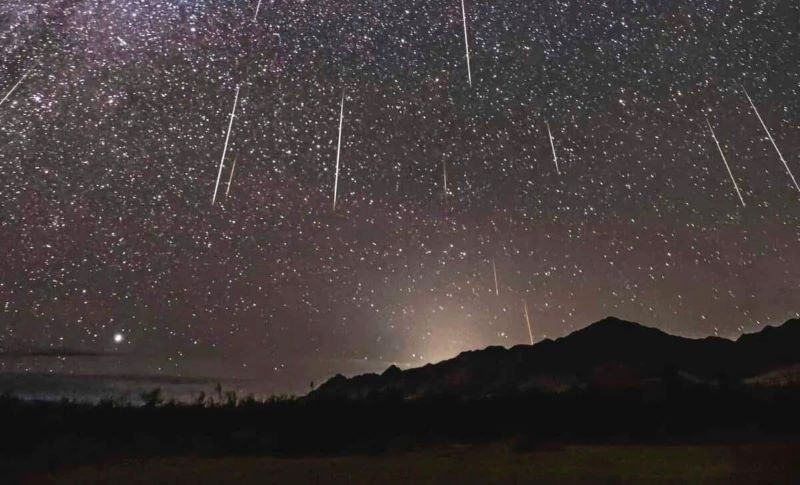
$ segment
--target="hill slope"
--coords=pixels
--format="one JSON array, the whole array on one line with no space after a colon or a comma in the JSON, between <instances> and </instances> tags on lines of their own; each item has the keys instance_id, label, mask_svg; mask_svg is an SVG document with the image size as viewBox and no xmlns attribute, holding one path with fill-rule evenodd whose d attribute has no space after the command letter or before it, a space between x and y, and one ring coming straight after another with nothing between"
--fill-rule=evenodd
<instances>
[{"instance_id":1,"label":"hill slope","mask_svg":"<svg viewBox=\"0 0 800 485\"><path fill-rule=\"evenodd\" d=\"M715 383L720 376L740 381L800 363L800 354L796 350L800 344L800 320L791 320L778 327L768 327L758 333L745 335L734 341L718 338L692 339L670 335L657 329L613 318L607 318L560 339L544 341L532 346L520 345L509 349L494 347L461 353L455 358L435 364L403 371L393 365L382 374L367 374L349 378L337 375L309 394L309 398L358 398L390 396L408 399L441 395L454 395L465 398L480 398L535 390L556 391L574 388L612 388L641 387L650 382L660 382L666 371L694 382Z\"/></svg>"}]
</instances>

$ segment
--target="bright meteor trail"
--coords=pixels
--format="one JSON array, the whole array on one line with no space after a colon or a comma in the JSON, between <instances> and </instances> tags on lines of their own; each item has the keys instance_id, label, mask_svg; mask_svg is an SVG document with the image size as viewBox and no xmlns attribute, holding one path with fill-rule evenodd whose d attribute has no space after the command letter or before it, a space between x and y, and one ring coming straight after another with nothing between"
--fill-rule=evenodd
<instances>
[{"instance_id":1,"label":"bright meteor trail","mask_svg":"<svg viewBox=\"0 0 800 485\"><path fill-rule=\"evenodd\" d=\"M754 112L758 118L763 128L776 151L780 159L784 165L796 189L800 192L800 186L794 176L787 162L784 158L770 132L746 89L742 85L742 88Z\"/></svg>"},{"instance_id":2,"label":"bright meteor trail","mask_svg":"<svg viewBox=\"0 0 800 485\"><path fill-rule=\"evenodd\" d=\"M0 106L2 106L5 101L10 97L21 84L29 74L32 70L34 68L32 68L25 72L18 82L10 89L2 100L0 100Z\"/></svg>"},{"instance_id":3,"label":"bright meteor trail","mask_svg":"<svg viewBox=\"0 0 800 485\"><path fill-rule=\"evenodd\" d=\"M523 301L524 305L524 313L527 326L529 334L530 342L531 345L535 344L534 343L529 315L527 304L527 302Z\"/></svg>"},{"instance_id":4,"label":"bright meteor trail","mask_svg":"<svg viewBox=\"0 0 800 485\"><path fill-rule=\"evenodd\" d=\"M469 46L467 30L467 25L465 9L464 0L461 0L462 11L462 15L464 31L464 38L466 53L466 58L468 75L468 79L470 87L472 86L470 60Z\"/></svg>"},{"instance_id":5,"label":"bright meteor trail","mask_svg":"<svg viewBox=\"0 0 800 485\"><path fill-rule=\"evenodd\" d=\"M224 165L224 161L228 146L230 136L233 124L236 109L238 101L239 91L239 86L237 86L236 91L235 99L232 111L230 117L229 125L220 164L214 192L212 199L212 206L214 205L216 198L222 173Z\"/></svg>"},{"instance_id":6,"label":"bright meteor trail","mask_svg":"<svg viewBox=\"0 0 800 485\"><path fill-rule=\"evenodd\" d=\"M746 205L734 176L724 154L722 150L719 142L711 125L711 124L707 117L706 120L712 136L716 144L720 154L728 172L733 184L737 194L740 200L743 207L746 207Z\"/></svg>"},{"instance_id":7,"label":"bright meteor trail","mask_svg":"<svg viewBox=\"0 0 800 485\"><path fill-rule=\"evenodd\" d=\"M257 5L253 19L254 23L257 19L258 15L262 1L263 0L259 0Z\"/></svg>"},{"instance_id":8,"label":"bright meteor trail","mask_svg":"<svg viewBox=\"0 0 800 485\"><path fill-rule=\"evenodd\" d=\"M562 175L561 174L559 167L555 148L554 143L554 141L548 121L546 123L549 139L551 146L553 157L556 169L558 175Z\"/></svg>"},{"instance_id":9,"label":"bright meteor trail","mask_svg":"<svg viewBox=\"0 0 800 485\"><path fill-rule=\"evenodd\" d=\"M343 117L343 112L345 96L343 92L341 101L340 114L339 133L337 149L337 154L335 172L335 177L333 199L333 211L335 211L336 207L338 188L339 171L340 163L341 145L342 139Z\"/></svg>"}]
</instances>

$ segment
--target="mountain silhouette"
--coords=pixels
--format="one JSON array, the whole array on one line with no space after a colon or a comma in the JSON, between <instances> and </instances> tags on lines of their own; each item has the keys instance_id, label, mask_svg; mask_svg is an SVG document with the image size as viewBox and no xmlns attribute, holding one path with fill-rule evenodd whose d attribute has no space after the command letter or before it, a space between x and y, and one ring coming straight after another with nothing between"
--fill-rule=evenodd
<instances>
[{"instance_id":1,"label":"mountain silhouette","mask_svg":"<svg viewBox=\"0 0 800 485\"><path fill-rule=\"evenodd\" d=\"M678 379L686 383L716 385L727 385L731 383L757 383L759 376L770 374L772 382L777 382L782 369L794 369L800 362L800 319L790 320L778 327L767 327L757 333L744 335L735 341L714 337L694 339L671 335L657 329L609 317L560 339L543 341L534 345L519 345L511 348L491 347L481 350L464 352L452 359L404 371L393 365L381 374L368 374L347 378L338 374L309 394L308 399L355 399L385 397L408 399L442 396L455 396L463 398L483 398L535 391L556 392L574 389L640 388L662 385L669 379Z\"/></svg>"}]
</instances>

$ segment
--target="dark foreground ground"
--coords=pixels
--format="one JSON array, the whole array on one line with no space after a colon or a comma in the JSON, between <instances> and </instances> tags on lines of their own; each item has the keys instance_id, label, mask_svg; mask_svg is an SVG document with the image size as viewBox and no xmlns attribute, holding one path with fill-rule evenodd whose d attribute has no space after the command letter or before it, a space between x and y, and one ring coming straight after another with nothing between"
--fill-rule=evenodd
<instances>
[{"instance_id":1,"label":"dark foreground ground","mask_svg":"<svg viewBox=\"0 0 800 485\"><path fill-rule=\"evenodd\" d=\"M800 483L800 443L761 443L746 445L601 445L561 446L518 452L511 443L474 446L443 446L421 451L393 453L374 456L354 456L319 458L280 458L258 457L144 459L120 460L105 464L64 469L53 473L28 475L22 482L30 484L88 484L107 483L116 485L164 483L177 484L228 483L460 483L792 483Z\"/></svg>"},{"instance_id":2,"label":"dark foreground ground","mask_svg":"<svg viewBox=\"0 0 800 485\"><path fill-rule=\"evenodd\" d=\"M110 402L95 404L30 402L0 397L0 483L202 483L800 483L800 388L701 387L682 385L667 386L660 395L636 389L579 391L557 394L526 394L470 401L448 396L410 401L388 397L354 400L272 399L262 402L219 393L215 398L190 404L164 403L153 392L142 407Z\"/></svg>"}]
</instances>

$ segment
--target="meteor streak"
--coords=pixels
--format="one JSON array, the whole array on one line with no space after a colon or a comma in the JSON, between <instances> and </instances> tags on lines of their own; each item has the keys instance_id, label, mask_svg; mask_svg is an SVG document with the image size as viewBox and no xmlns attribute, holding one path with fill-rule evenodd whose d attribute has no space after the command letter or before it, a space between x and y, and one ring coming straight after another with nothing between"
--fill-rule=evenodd
<instances>
[{"instance_id":1,"label":"meteor streak","mask_svg":"<svg viewBox=\"0 0 800 485\"><path fill-rule=\"evenodd\" d=\"M499 297L499 289L497 273L495 261L493 258L492 262L494 278L494 281L496 293Z\"/></svg>"},{"instance_id":2,"label":"meteor streak","mask_svg":"<svg viewBox=\"0 0 800 485\"><path fill-rule=\"evenodd\" d=\"M23 74L23 75L19 80L7 93L1 101L0 99L0 106L2 106L5 101L10 97L26 78L29 75L33 68L31 68Z\"/></svg>"},{"instance_id":3,"label":"meteor streak","mask_svg":"<svg viewBox=\"0 0 800 485\"><path fill-rule=\"evenodd\" d=\"M446 165L446 161L443 160L443 189L445 205L447 204L447 176Z\"/></svg>"},{"instance_id":4,"label":"meteor streak","mask_svg":"<svg viewBox=\"0 0 800 485\"><path fill-rule=\"evenodd\" d=\"M467 29L467 25L465 9L464 0L461 0L462 12L463 23L464 31L464 38L466 54L466 58L468 75L468 79L470 87L472 86L471 76L470 59L469 47Z\"/></svg>"},{"instance_id":5,"label":"meteor streak","mask_svg":"<svg viewBox=\"0 0 800 485\"><path fill-rule=\"evenodd\" d=\"M337 154L335 172L335 177L333 199L333 211L335 211L336 207L338 188L339 171L340 163L341 145L342 139L343 117L343 112L345 96L343 92L341 101L340 114L339 135L338 139Z\"/></svg>"},{"instance_id":6,"label":"meteor streak","mask_svg":"<svg viewBox=\"0 0 800 485\"><path fill-rule=\"evenodd\" d=\"M706 120L712 136L714 140L731 179L737 194L740 200L743 207L746 207L746 205L736 181L718 140L711 124L706 116Z\"/></svg>"},{"instance_id":7,"label":"meteor streak","mask_svg":"<svg viewBox=\"0 0 800 485\"><path fill-rule=\"evenodd\" d=\"M523 300L524 306L524 313L528 330L531 345L535 344L534 343L529 315L527 304L527 302Z\"/></svg>"},{"instance_id":8,"label":"meteor streak","mask_svg":"<svg viewBox=\"0 0 800 485\"><path fill-rule=\"evenodd\" d=\"M554 144L554 141L548 121L546 124L548 132L549 139L551 146L553 157L557 173L559 175L561 174L558 163L558 161Z\"/></svg>"},{"instance_id":9,"label":"meteor streak","mask_svg":"<svg viewBox=\"0 0 800 485\"><path fill-rule=\"evenodd\" d=\"M253 20L254 22L258 19L257 18L260 8L262 1L263 0L259 0L256 8Z\"/></svg>"},{"instance_id":10,"label":"meteor streak","mask_svg":"<svg viewBox=\"0 0 800 485\"><path fill-rule=\"evenodd\" d=\"M226 193L226 198L228 195L230 190L233 177L235 169L237 158L234 158L234 159L227 186Z\"/></svg>"},{"instance_id":11,"label":"meteor streak","mask_svg":"<svg viewBox=\"0 0 800 485\"><path fill-rule=\"evenodd\" d=\"M756 107L753 102L746 89L742 85L742 90L743 90L754 112L758 118L762 126L768 137L775 149L780 159L784 165L796 189L800 192L800 186L794 176L787 162L784 158L770 132Z\"/></svg>"},{"instance_id":12,"label":"meteor streak","mask_svg":"<svg viewBox=\"0 0 800 485\"><path fill-rule=\"evenodd\" d=\"M230 136L232 128L239 95L239 86L237 86L234 104L231 112L229 124L223 151L221 159L217 178L214 193L212 199L212 206L214 205L216 198L222 173L224 165L224 161L226 154L228 146Z\"/></svg>"}]
</instances>

